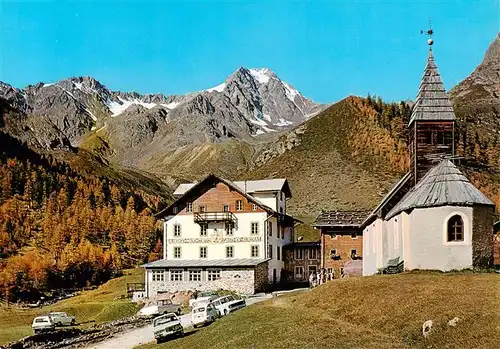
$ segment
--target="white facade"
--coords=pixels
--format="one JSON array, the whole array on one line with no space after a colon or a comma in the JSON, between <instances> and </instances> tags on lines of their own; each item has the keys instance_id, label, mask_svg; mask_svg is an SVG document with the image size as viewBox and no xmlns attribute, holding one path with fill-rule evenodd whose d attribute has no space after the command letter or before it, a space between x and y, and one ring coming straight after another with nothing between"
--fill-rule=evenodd
<instances>
[{"instance_id":1,"label":"white facade","mask_svg":"<svg viewBox=\"0 0 500 349\"><path fill-rule=\"evenodd\" d=\"M429 269L445 271L458 270L472 267L472 226L473 208L458 206L443 206L438 207L414 209L410 214L403 212L387 220L378 219L365 228L363 235L363 276L376 274L379 269L387 267L388 261L399 257L399 262L404 261L405 270L424 269ZM447 226L449 219L457 214L463 219L463 241L447 241L448 228Z\"/></svg>"}]
</instances>

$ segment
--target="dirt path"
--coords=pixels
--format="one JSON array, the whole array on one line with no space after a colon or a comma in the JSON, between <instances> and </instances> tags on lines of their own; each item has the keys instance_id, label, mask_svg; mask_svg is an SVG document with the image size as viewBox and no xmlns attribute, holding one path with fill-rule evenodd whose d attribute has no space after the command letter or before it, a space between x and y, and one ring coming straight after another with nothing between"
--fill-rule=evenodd
<instances>
[{"instance_id":1,"label":"dirt path","mask_svg":"<svg viewBox=\"0 0 500 349\"><path fill-rule=\"evenodd\" d=\"M83 349L131 349L139 345L154 341L152 325L149 325L144 327L138 328L118 334L111 338L95 344L86 347ZM246 300L248 306L272 298L272 295L267 294L255 297L251 297ZM191 313L180 316L181 323L185 329L191 326Z\"/></svg>"}]
</instances>

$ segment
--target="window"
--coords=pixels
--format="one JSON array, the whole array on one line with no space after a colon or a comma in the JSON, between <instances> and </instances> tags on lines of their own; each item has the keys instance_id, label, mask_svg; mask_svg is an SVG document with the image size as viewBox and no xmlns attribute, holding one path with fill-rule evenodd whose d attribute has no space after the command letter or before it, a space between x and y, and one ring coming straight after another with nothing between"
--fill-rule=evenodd
<instances>
[{"instance_id":1,"label":"window","mask_svg":"<svg viewBox=\"0 0 500 349\"><path fill-rule=\"evenodd\" d=\"M298 260L302 260L303 258L303 249L301 248L295 248L294 252L295 254L295 259Z\"/></svg>"},{"instance_id":2,"label":"window","mask_svg":"<svg viewBox=\"0 0 500 349\"><path fill-rule=\"evenodd\" d=\"M200 224L200 236L205 237L207 236L207 224Z\"/></svg>"},{"instance_id":3,"label":"window","mask_svg":"<svg viewBox=\"0 0 500 349\"><path fill-rule=\"evenodd\" d=\"M268 235L271 236L272 236L273 232L273 226L271 221L268 221Z\"/></svg>"},{"instance_id":4,"label":"window","mask_svg":"<svg viewBox=\"0 0 500 349\"><path fill-rule=\"evenodd\" d=\"M357 256L357 250L355 249L351 249L351 259L355 259Z\"/></svg>"},{"instance_id":5,"label":"window","mask_svg":"<svg viewBox=\"0 0 500 349\"><path fill-rule=\"evenodd\" d=\"M281 253L280 246L277 246L276 259L279 260L281 259Z\"/></svg>"},{"instance_id":6,"label":"window","mask_svg":"<svg viewBox=\"0 0 500 349\"><path fill-rule=\"evenodd\" d=\"M223 212L229 212L229 205L223 205Z\"/></svg>"},{"instance_id":7,"label":"window","mask_svg":"<svg viewBox=\"0 0 500 349\"><path fill-rule=\"evenodd\" d=\"M258 222L252 222L251 225L251 234L253 235L257 235L258 233Z\"/></svg>"},{"instance_id":8,"label":"window","mask_svg":"<svg viewBox=\"0 0 500 349\"><path fill-rule=\"evenodd\" d=\"M178 207L173 207L173 213L176 214L178 213Z\"/></svg>"},{"instance_id":9,"label":"window","mask_svg":"<svg viewBox=\"0 0 500 349\"><path fill-rule=\"evenodd\" d=\"M251 257L254 258L258 258L259 256L259 247L258 245L255 245L251 246Z\"/></svg>"},{"instance_id":10,"label":"window","mask_svg":"<svg viewBox=\"0 0 500 349\"><path fill-rule=\"evenodd\" d=\"M179 224L175 224L174 227L174 237L180 237L181 235L181 225Z\"/></svg>"},{"instance_id":11,"label":"window","mask_svg":"<svg viewBox=\"0 0 500 349\"><path fill-rule=\"evenodd\" d=\"M153 270L152 273L152 281L164 281L164 270Z\"/></svg>"},{"instance_id":12,"label":"window","mask_svg":"<svg viewBox=\"0 0 500 349\"><path fill-rule=\"evenodd\" d=\"M186 212L192 212L192 202L188 202L186 208Z\"/></svg>"},{"instance_id":13,"label":"window","mask_svg":"<svg viewBox=\"0 0 500 349\"><path fill-rule=\"evenodd\" d=\"M295 269L295 279L296 279L300 280L304 278L303 273L304 275L304 268L300 266L296 266Z\"/></svg>"},{"instance_id":14,"label":"window","mask_svg":"<svg viewBox=\"0 0 500 349\"><path fill-rule=\"evenodd\" d=\"M311 273L315 273L317 270L317 266L315 265L310 265L308 266L308 270L309 276Z\"/></svg>"},{"instance_id":15,"label":"window","mask_svg":"<svg viewBox=\"0 0 500 349\"><path fill-rule=\"evenodd\" d=\"M256 204L252 204L252 209L253 211L257 211L258 207Z\"/></svg>"},{"instance_id":16,"label":"window","mask_svg":"<svg viewBox=\"0 0 500 349\"><path fill-rule=\"evenodd\" d=\"M208 281L215 281L219 279L220 279L220 277L221 271L217 269L210 270L210 268L207 272L208 276Z\"/></svg>"},{"instance_id":17,"label":"window","mask_svg":"<svg viewBox=\"0 0 500 349\"><path fill-rule=\"evenodd\" d=\"M243 209L243 204L242 200L237 200L236 203L236 210L238 211L242 211Z\"/></svg>"},{"instance_id":18,"label":"window","mask_svg":"<svg viewBox=\"0 0 500 349\"><path fill-rule=\"evenodd\" d=\"M399 226L397 220L398 219L394 220L394 250L398 250L399 248Z\"/></svg>"},{"instance_id":19,"label":"window","mask_svg":"<svg viewBox=\"0 0 500 349\"><path fill-rule=\"evenodd\" d=\"M202 246L201 248L200 246L200 258L207 258L207 248L206 246Z\"/></svg>"},{"instance_id":20,"label":"window","mask_svg":"<svg viewBox=\"0 0 500 349\"><path fill-rule=\"evenodd\" d=\"M335 240L337 239L337 234L332 234L331 238Z\"/></svg>"},{"instance_id":21,"label":"window","mask_svg":"<svg viewBox=\"0 0 500 349\"><path fill-rule=\"evenodd\" d=\"M233 258L234 256L234 247L232 246L226 246L226 258Z\"/></svg>"},{"instance_id":22,"label":"window","mask_svg":"<svg viewBox=\"0 0 500 349\"><path fill-rule=\"evenodd\" d=\"M272 245L268 245L268 258L272 259L273 258L273 254Z\"/></svg>"},{"instance_id":23,"label":"window","mask_svg":"<svg viewBox=\"0 0 500 349\"><path fill-rule=\"evenodd\" d=\"M183 270L170 270L170 281L182 281L183 279Z\"/></svg>"},{"instance_id":24,"label":"window","mask_svg":"<svg viewBox=\"0 0 500 349\"><path fill-rule=\"evenodd\" d=\"M356 232L352 232L351 235L351 239L357 239L357 233Z\"/></svg>"},{"instance_id":25,"label":"window","mask_svg":"<svg viewBox=\"0 0 500 349\"><path fill-rule=\"evenodd\" d=\"M315 260L317 257L317 250L314 248L310 248L308 252L309 252L308 259L313 260Z\"/></svg>"},{"instance_id":26,"label":"window","mask_svg":"<svg viewBox=\"0 0 500 349\"><path fill-rule=\"evenodd\" d=\"M280 206L280 213L283 214L283 207Z\"/></svg>"},{"instance_id":27,"label":"window","mask_svg":"<svg viewBox=\"0 0 500 349\"><path fill-rule=\"evenodd\" d=\"M200 205L199 208L199 212L206 212L206 206L202 205Z\"/></svg>"},{"instance_id":28,"label":"window","mask_svg":"<svg viewBox=\"0 0 500 349\"><path fill-rule=\"evenodd\" d=\"M181 258L181 247L179 246L175 246L174 249L174 258Z\"/></svg>"},{"instance_id":29,"label":"window","mask_svg":"<svg viewBox=\"0 0 500 349\"><path fill-rule=\"evenodd\" d=\"M462 217L459 215L453 215L448 221L448 237L447 241L449 242L456 241L464 241L464 225Z\"/></svg>"},{"instance_id":30,"label":"window","mask_svg":"<svg viewBox=\"0 0 500 349\"><path fill-rule=\"evenodd\" d=\"M226 234L229 235L233 235L234 229L234 224L230 222L227 222L225 225Z\"/></svg>"},{"instance_id":31,"label":"window","mask_svg":"<svg viewBox=\"0 0 500 349\"><path fill-rule=\"evenodd\" d=\"M285 239L285 231L284 227L280 227L281 233L281 239Z\"/></svg>"},{"instance_id":32,"label":"window","mask_svg":"<svg viewBox=\"0 0 500 349\"><path fill-rule=\"evenodd\" d=\"M330 254L332 256L337 256L337 250L335 249L331 249Z\"/></svg>"},{"instance_id":33,"label":"window","mask_svg":"<svg viewBox=\"0 0 500 349\"><path fill-rule=\"evenodd\" d=\"M437 144L440 145L451 145L452 143L452 133L450 132L438 132L437 135Z\"/></svg>"},{"instance_id":34,"label":"window","mask_svg":"<svg viewBox=\"0 0 500 349\"><path fill-rule=\"evenodd\" d=\"M333 268L328 268L327 271L328 274L332 274L333 272Z\"/></svg>"},{"instance_id":35,"label":"window","mask_svg":"<svg viewBox=\"0 0 500 349\"><path fill-rule=\"evenodd\" d=\"M201 270L189 270L189 281L201 281Z\"/></svg>"},{"instance_id":36,"label":"window","mask_svg":"<svg viewBox=\"0 0 500 349\"><path fill-rule=\"evenodd\" d=\"M428 131L430 132L425 132L425 143L428 144L433 144L433 136L432 132Z\"/></svg>"}]
</instances>

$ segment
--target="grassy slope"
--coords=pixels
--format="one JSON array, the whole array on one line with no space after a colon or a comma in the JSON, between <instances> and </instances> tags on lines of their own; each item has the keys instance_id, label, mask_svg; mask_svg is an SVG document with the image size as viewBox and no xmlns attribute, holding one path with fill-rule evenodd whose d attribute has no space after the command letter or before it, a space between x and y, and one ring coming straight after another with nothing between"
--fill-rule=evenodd
<instances>
[{"instance_id":1,"label":"grassy slope","mask_svg":"<svg viewBox=\"0 0 500 349\"><path fill-rule=\"evenodd\" d=\"M78 323L86 322L94 320L97 322L106 322L135 314L138 309L137 305L127 300L118 300L117 298L125 294L127 283L139 282L143 282L144 278L144 272L142 268L138 268L130 271L126 271L124 276L111 280L97 289L90 291L86 291L75 297L58 302L57 304L37 309L22 310L12 307L10 308L0 307L0 345L13 341L28 335L32 334L31 323L34 317L40 315L53 311L62 311L67 312L76 316Z\"/></svg>"},{"instance_id":2,"label":"grassy slope","mask_svg":"<svg viewBox=\"0 0 500 349\"><path fill-rule=\"evenodd\" d=\"M500 341L500 276L493 274L454 273L446 274L430 272L368 277L337 280L307 292L278 297L239 311L187 337L157 346L152 344L141 346L140 349L156 348L197 349L231 349L248 348L253 344L255 349L332 348L478 348L497 348ZM427 341L421 335L422 323L430 319L435 323L434 331ZM447 327L447 322L456 316L462 319L456 327Z\"/></svg>"},{"instance_id":3,"label":"grassy slope","mask_svg":"<svg viewBox=\"0 0 500 349\"><path fill-rule=\"evenodd\" d=\"M382 193L401 175L402 171L397 171L383 158L383 154L368 154L368 149L358 149L353 140L361 135L360 129L383 133L382 129L377 129L370 118L374 111L359 108L359 98L349 97L336 104L304 123L305 133L299 136L300 144L270 160L262 166L247 174L249 178L285 177L289 180L294 197L288 202L292 214L314 217L323 209L368 209L374 207L380 199ZM381 135L380 143L385 140Z\"/></svg>"}]
</instances>

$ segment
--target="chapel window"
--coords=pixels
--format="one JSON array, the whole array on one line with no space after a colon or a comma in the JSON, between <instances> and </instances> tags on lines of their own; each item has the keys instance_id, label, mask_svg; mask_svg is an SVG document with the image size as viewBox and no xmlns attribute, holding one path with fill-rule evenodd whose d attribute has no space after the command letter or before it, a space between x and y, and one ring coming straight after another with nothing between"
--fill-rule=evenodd
<instances>
[{"instance_id":1,"label":"chapel window","mask_svg":"<svg viewBox=\"0 0 500 349\"><path fill-rule=\"evenodd\" d=\"M447 229L447 240L448 242L459 241L463 241L464 239L464 225L462 217L459 215L454 215L448 220Z\"/></svg>"}]
</instances>

